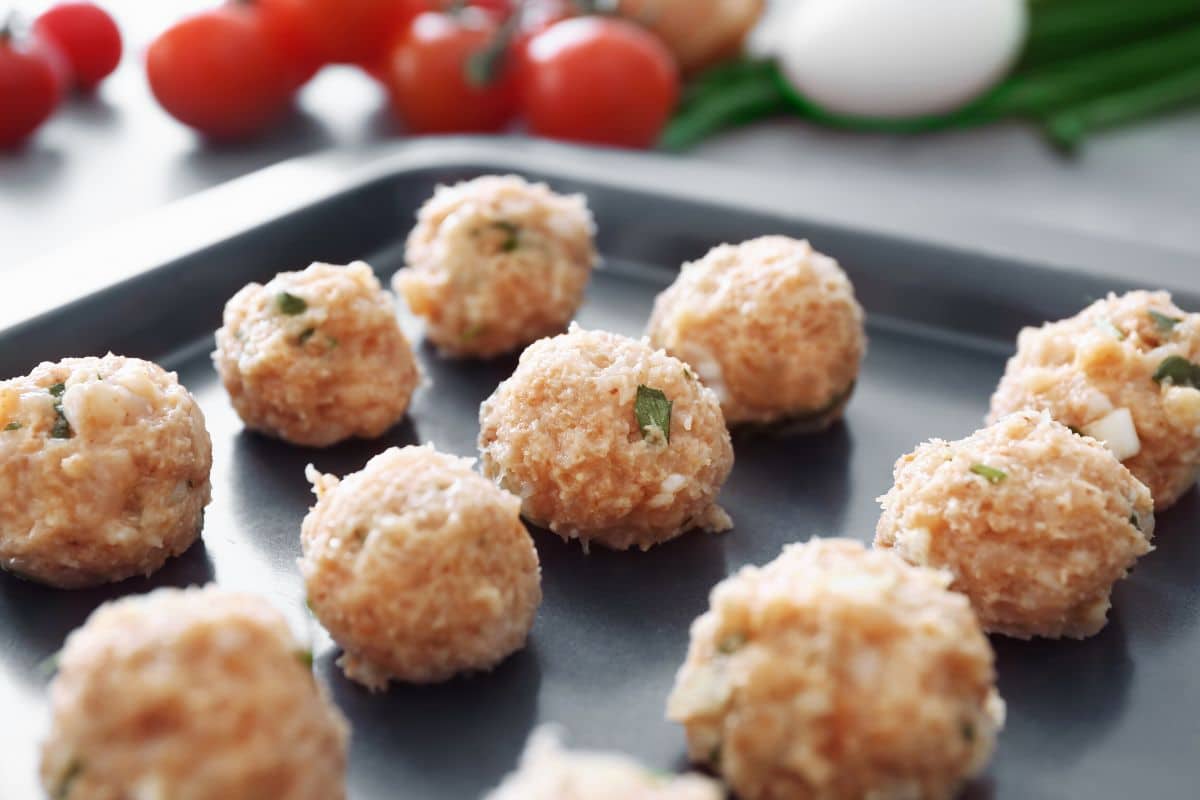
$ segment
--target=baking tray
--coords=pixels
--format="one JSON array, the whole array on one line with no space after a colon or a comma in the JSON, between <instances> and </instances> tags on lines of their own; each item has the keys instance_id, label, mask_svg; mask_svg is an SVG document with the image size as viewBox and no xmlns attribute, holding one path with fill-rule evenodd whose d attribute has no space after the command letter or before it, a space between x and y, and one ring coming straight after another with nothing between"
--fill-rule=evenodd
<instances>
[{"instance_id":1,"label":"baking tray","mask_svg":"<svg viewBox=\"0 0 1200 800\"><path fill-rule=\"evenodd\" d=\"M113 351L157 360L178 373L205 411L214 446L213 497L201 541L152 577L85 591L56 591L0 575L0 798L34 798L37 743L45 728L45 674L38 666L99 603L124 594L210 581L267 595L317 647L316 670L353 725L349 781L351 798L476 798L514 766L529 730L545 720L564 724L574 745L622 750L659 769L683 768L683 733L663 718L665 699L685 652L689 622L705 609L711 586L744 564L767 562L788 542L828 534L870 541L894 460L928 437L958 438L978 427L1019 327L1070 314L1105 292L1139 285L1171 288L1182 306L1200 308L1192 264L1170 252L1043 231L1025 231L1014 239L1008 223L946 219L947 241L975 236L979 247L953 246L896 235L896 222L921 210L871 208L869 197L823 207L804 188L677 160L506 140L465 140L338 153L288 163L204 194L51 256L24 271L0 302L0 377L25 373L39 360ZM717 244L775 232L805 238L843 263L868 314L869 354L844 424L807 439L735 439L736 465L721 499L737 526L725 535L690 534L646 552L583 551L543 531L533 531L543 568L544 601L528 646L491 672L429 687L396 686L376 696L345 680L334 664L337 650L305 613L298 569L299 524L311 501L303 465L343 475L389 445L430 442L451 453L474 455L478 404L514 368L514 357L487 362L443 361L423 344L416 350L433 384L417 394L408 417L382 439L311 451L243 432L208 360L224 301L245 283L318 260L366 259L385 277L403 263L403 240L417 207L439 183L510 170L586 195L599 223L598 245L604 257L578 318L583 325L639 335L656 292L672 280L680 263ZM992 766L964 792L969 798L1195 798L1200 748L1197 667L1200 662L1200 499L1194 490L1158 520L1155 550L1116 591L1109 626L1086 642L993 640L1009 719ZM1011 255L1031 243L1061 257L1049 264Z\"/></svg>"}]
</instances>

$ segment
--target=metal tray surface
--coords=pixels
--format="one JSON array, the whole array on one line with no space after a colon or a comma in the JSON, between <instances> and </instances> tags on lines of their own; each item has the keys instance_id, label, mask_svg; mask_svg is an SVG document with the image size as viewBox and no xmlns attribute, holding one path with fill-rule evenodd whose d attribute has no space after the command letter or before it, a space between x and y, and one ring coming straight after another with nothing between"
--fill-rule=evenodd
<instances>
[{"instance_id":1,"label":"metal tray surface","mask_svg":"<svg viewBox=\"0 0 1200 800\"><path fill-rule=\"evenodd\" d=\"M152 358L175 370L203 406L214 447L213 496L201 542L152 577L90 590L61 592L0 575L0 799L36 798L36 748L46 726L44 661L99 603L154 587L210 582L267 595L317 647L316 670L352 723L351 798L476 798L514 766L529 730L542 721L563 723L573 745L623 750L660 769L684 768L682 730L664 720L664 702L686 648L689 623L706 608L710 587L741 566L771 560L785 543L829 534L870 541L894 460L926 437L958 438L978 428L1019 326L1072 313L1094 297L1133 285L1089 272L933 244L817 220L781 205L772 212L735 198L759 194L752 179L656 159L569 149L474 145L394 154L294 193L297 166L268 172L123 232L124 237L92 251L96 263L121 262L64 307L26 307L30 317L0 332L0 376L26 373L39 359L113 351ZM533 531L542 564L544 600L528 646L493 671L429 687L396 685L376 696L347 681L335 665L336 648L305 611L298 569L300 522L311 502L304 465L343 475L388 446L429 442L455 454L474 455L478 405L513 368L515 357L479 362L441 360L424 344L416 349L432 384L417 394L407 418L384 438L311 451L243 432L208 359L223 303L240 285L319 259L342 261L363 256L385 277L403 263L403 240L416 209L437 184L497 171L516 171L586 195L597 217L605 267L597 272L578 318L583 325L639 336L656 292L671 282L679 265L717 243L775 232L804 237L843 262L868 313L870 350L844 423L821 435L786 439L735 438L736 466L721 498L737 527L725 535L690 534L646 552L583 551L542 530ZM1158 520L1155 550L1117 587L1108 628L1086 642L993 640L1009 720L992 765L964 794L970 798L1194 798L1200 737L1196 665L1200 663L1200 493L1194 490ZM1187 271L1164 256L1139 278L1175 290L1181 306L1200 308L1200 298L1178 279ZM725 181L731 200L713 199L713 180ZM763 182L764 195L787 197L787 188ZM137 264L129 249L139 249L155 261ZM404 316L410 336L420 327Z\"/></svg>"}]
</instances>

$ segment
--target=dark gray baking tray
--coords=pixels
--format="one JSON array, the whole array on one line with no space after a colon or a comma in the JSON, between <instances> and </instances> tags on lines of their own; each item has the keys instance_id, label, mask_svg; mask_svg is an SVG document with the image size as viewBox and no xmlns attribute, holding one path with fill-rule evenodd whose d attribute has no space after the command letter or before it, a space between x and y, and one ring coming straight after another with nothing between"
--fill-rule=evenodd
<instances>
[{"instance_id":1,"label":"dark gray baking tray","mask_svg":"<svg viewBox=\"0 0 1200 800\"><path fill-rule=\"evenodd\" d=\"M878 232L914 210L901 208L868 226L823 223L801 187L661 158L499 140L443 142L300 160L239 181L45 260L0 299L0 377L25 373L40 359L113 351L161 360L197 395L215 443L214 492L202 541L151 578L77 593L51 590L0 575L0 798L35 798L36 743L44 731L44 674L37 668L98 603L121 594L207 581L264 593L315 638L318 672L354 726L349 790L355 800L475 798L514 765L528 731L541 720L564 723L576 745L623 750L658 768L683 767L681 731L663 720L664 701L687 642L687 629L714 583L742 565L771 560L784 543L824 534L870 540L894 459L927 437L960 437L977 427L1019 327L1068 314L1104 293L1137 285L1172 288L1183 307L1200 308L1192 265L1167 252L1027 230L1007 249L1004 223L954 224L947 239L979 231L976 250L926 243ZM383 439L320 450L298 449L242 431L207 358L223 303L242 284L318 260L368 259L383 276L402 264L402 242L415 210L437 184L498 171L516 171L589 196L605 260L579 316L581 324L637 335L657 291L671 281L678 265L718 243L774 232L804 237L842 261L869 313L870 351L845 423L814 438L736 440L736 466L722 497L737 527L723 536L692 534L646 553L583 552L535 530L546 596L528 648L489 673L422 688L399 686L375 696L346 681L333 663L337 651L305 614L297 567L299 524L310 502L303 465L342 474L389 445L431 441L449 452L474 455L478 404L512 370L514 358L482 363L441 361L425 346L417 348L433 385L417 395L408 418ZM1200 535L1200 498L1195 490L1159 519L1155 551L1117 589L1109 627L1087 642L994 640L1009 720L992 767L965 793L972 798L1195 798L1200 765ZM1026 235L1062 264L1005 257L1026 244Z\"/></svg>"}]
</instances>

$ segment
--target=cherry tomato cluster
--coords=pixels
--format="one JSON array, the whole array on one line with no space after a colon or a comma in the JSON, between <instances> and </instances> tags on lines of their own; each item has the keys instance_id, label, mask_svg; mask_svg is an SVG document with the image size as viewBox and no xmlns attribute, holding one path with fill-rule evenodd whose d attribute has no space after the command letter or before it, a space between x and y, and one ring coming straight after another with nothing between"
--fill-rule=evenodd
<instances>
[{"instance_id":1,"label":"cherry tomato cluster","mask_svg":"<svg viewBox=\"0 0 1200 800\"><path fill-rule=\"evenodd\" d=\"M147 67L150 86L163 107L176 118L213 139L242 139L261 134L286 113L297 90L325 63L350 63L362 67L385 87L394 114L407 132L426 133L500 131L522 118L532 133L555 138L631 147L651 146L669 117L678 96L677 68L667 48L647 30L617 17L576 16L569 0L242 0L184 19L165 32L148 48Z\"/></svg>"},{"instance_id":2,"label":"cherry tomato cluster","mask_svg":"<svg viewBox=\"0 0 1200 800\"><path fill-rule=\"evenodd\" d=\"M90 2L65 2L55 6L36 19L28 36L16 29L16 20L12 18L0 25L0 149L20 146L56 109L69 89L73 87L85 92L92 91L119 63L122 50L121 35L112 18L100 8Z\"/></svg>"}]
</instances>

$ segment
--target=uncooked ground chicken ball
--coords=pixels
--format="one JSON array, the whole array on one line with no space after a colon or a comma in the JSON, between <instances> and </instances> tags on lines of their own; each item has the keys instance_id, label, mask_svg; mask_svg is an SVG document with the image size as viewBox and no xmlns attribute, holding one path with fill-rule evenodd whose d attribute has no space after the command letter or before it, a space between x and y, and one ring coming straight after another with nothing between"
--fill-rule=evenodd
<instances>
[{"instance_id":1,"label":"uncooked ground chicken ball","mask_svg":"<svg viewBox=\"0 0 1200 800\"><path fill-rule=\"evenodd\" d=\"M803 545L791 545L766 567L747 566L714 587L708 610L692 624L688 654L667 703L667 716L685 726L691 758L716 769L742 800L947 799L988 761L1003 717L991 648L964 596L949 591L947 573L910 566L889 553L869 551L857 542L841 539L813 539Z\"/></svg>"},{"instance_id":2,"label":"uncooked ground chicken ball","mask_svg":"<svg viewBox=\"0 0 1200 800\"><path fill-rule=\"evenodd\" d=\"M148 361L112 355L40 363L29 375L0 382L0 568L25 578L64 588L82 587L153 573L170 557L186 551L199 535L210 494L211 443L200 408L173 374Z\"/></svg>"},{"instance_id":3,"label":"uncooked ground chicken ball","mask_svg":"<svg viewBox=\"0 0 1200 800\"><path fill-rule=\"evenodd\" d=\"M212 587L184 589L166 588L104 604L66 641L50 691L51 725L42 749L40 775L48 797L66 800L336 800L343 798L348 726L313 678L310 653L296 642L281 615L264 600L253 595L229 592Z\"/></svg>"},{"instance_id":4,"label":"uncooked ground chicken ball","mask_svg":"<svg viewBox=\"0 0 1200 800\"><path fill-rule=\"evenodd\" d=\"M896 462L894 487L878 500L884 509L875 536L876 547L889 548L911 563L943 568L954 577L953 588L968 595L985 629L1017 637L1088 637L1105 627L1112 585L1127 574L1138 558L1150 551L1155 521L1150 491L1097 440L1076 435L1043 412L1016 412L958 442L930 440Z\"/></svg>"},{"instance_id":5,"label":"uncooked ground chicken ball","mask_svg":"<svg viewBox=\"0 0 1200 800\"><path fill-rule=\"evenodd\" d=\"M439 186L433 197L423 205L406 245L406 267L395 274L393 284L415 314L424 318L426 335L445 355L487 357L509 352L545 336L563 331L579 306L597 256L593 242L595 223L582 195L558 195L542 183L531 184L516 176L486 176L451 186Z\"/></svg>"},{"instance_id":6,"label":"uncooked ground chicken ball","mask_svg":"<svg viewBox=\"0 0 1200 800\"><path fill-rule=\"evenodd\" d=\"M816 539L789 546L765 567L745 567L713 588L709 610L692 624L689 650L668 701L668 717L685 725L690 756L718 770L741 800L859 799L899 800L951 798L961 783L981 770L990 756L1005 709L996 692L993 652L964 596L948 590L949 576L941 571L912 567L893 555L844 539Z\"/></svg>"},{"instance_id":7,"label":"uncooked ground chicken ball","mask_svg":"<svg viewBox=\"0 0 1200 800\"><path fill-rule=\"evenodd\" d=\"M565 750L559 733L553 726L542 726L531 735L518 770L506 778L501 785L486 796L485 800L724 800L725 793L718 782L697 774L675 775L649 770L630 757L614 753Z\"/></svg>"},{"instance_id":8,"label":"uncooked ground chicken ball","mask_svg":"<svg viewBox=\"0 0 1200 800\"><path fill-rule=\"evenodd\" d=\"M368 264L358 262L345 266L317 263L300 272L282 272L265 285L250 283L225 305L224 324L216 333L217 348L212 357L234 406L247 427L300 445L324 447L351 437L372 438L380 436L402 418L420 378L410 345L400 329L391 295L382 288Z\"/></svg>"},{"instance_id":9,"label":"uncooked ground chicken ball","mask_svg":"<svg viewBox=\"0 0 1200 800\"><path fill-rule=\"evenodd\" d=\"M847 276L834 260L813 250L808 242L768 235L736 245L720 245L696 262L685 264L674 284L657 297L647 331L652 344L689 363L703 381L717 393L728 424L782 424L787 430L810 431L822 429L840 419L854 387L866 345L862 312Z\"/></svg>"},{"instance_id":10,"label":"uncooked ground chicken ball","mask_svg":"<svg viewBox=\"0 0 1200 800\"><path fill-rule=\"evenodd\" d=\"M1175 306L1168 292L1135 291L1097 301L1072 318L1020 331L1016 350L992 399L989 422L1023 407L1047 411L1060 422L1103 441L1130 470L1151 489L1157 511L1166 509L1195 484L1200 466L1200 313L1187 313Z\"/></svg>"},{"instance_id":11,"label":"uncooked ground chicken ball","mask_svg":"<svg viewBox=\"0 0 1200 800\"><path fill-rule=\"evenodd\" d=\"M480 406L482 471L521 498L523 515L561 536L621 549L637 546L644 550L692 528L723 532L733 524L715 500L733 464L733 451L717 398L684 363L641 341L602 331L586 331L573 324L568 333L536 342L525 350L514 373Z\"/></svg>"},{"instance_id":12,"label":"uncooked ground chicken ball","mask_svg":"<svg viewBox=\"0 0 1200 800\"><path fill-rule=\"evenodd\" d=\"M308 469L318 500L303 522L301 570L306 584L310 608L344 651L340 663L348 677L374 690L385 688L389 679L420 683L442 681L460 672L490 669L524 644L541 600L540 567L532 540L519 518L519 500L472 471L470 460L439 453L430 446L389 449L371 459L363 470L339 479Z\"/></svg>"}]
</instances>

